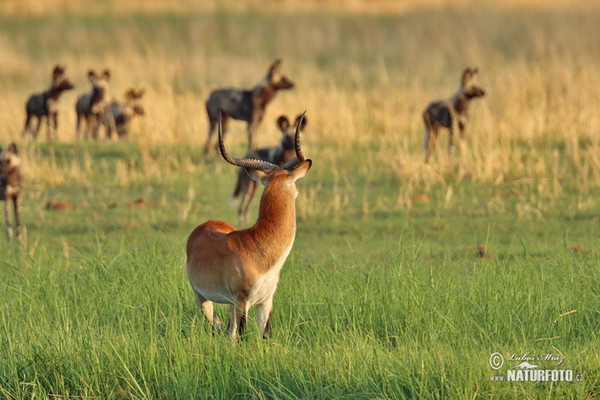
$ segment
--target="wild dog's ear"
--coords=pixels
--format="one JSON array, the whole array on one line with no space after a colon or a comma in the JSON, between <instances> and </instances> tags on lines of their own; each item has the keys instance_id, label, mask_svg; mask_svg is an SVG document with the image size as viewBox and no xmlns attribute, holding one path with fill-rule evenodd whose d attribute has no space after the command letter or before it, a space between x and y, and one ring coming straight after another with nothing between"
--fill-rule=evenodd
<instances>
[{"instance_id":1,"label":"wild dog's ear","mask_svg":"<svg viewBox=\"0 0 600 400\"><path fill-rule=\"evenodd\" d=\"M56 64L53 69L53 74L52 72L53 79L56 79L65 73L65 67L60 65L61 64Z\"/></svg>"},{"instance_id":2,"label":"wild dog's ear","mask_svg":"<svg viewBox=\"0 0 600 400\"><path fill-rule=\"evenodd\" d=\"M282 131L286 131L289 128L290 124L288 118L285 116L283 115L278 118L276 123L277 123L278 128Z\"/></svg>"},{"instance_id":3,"label":"wild dog's ear","mask_svg":"<svg viewBox=\"0 0 600 400\"><path fill-rule=\"evenodd\" d=\"M462 84L464 84L468 82L471 78L473 74L473 73L470 67L467 67L464 71L462 77Z\"/></svg>"},{"instance_id":4,"label":"wild dog's ear","mask_svg":"<svg viewBox=\"0 0 600 400\"><path fill-rule=\"evenodd\" d=\"M135 90L133 89L128 89L125 93L124 98L125 96L126 101L129 101L134 99L135 97Z\"/></svg>"},{"instance_id":5,"label":"wild dog's ear","mask_svg":"<svg viewBox=\"0 0 600 400\"><path fill-rule=\"evenodd\" d=\"M475 67L471 70L473 75L477 74L479 71L478 67Z\"/></svg>"},{"instance_id":6,"label":"wild dog's ear","mask_svg":"<svg viewBox=\"0 0 600 400\"><path fill-rule=\"evenodd\" d=\"M307 123L307 118L301 114L297 116L295 121L295 125L298 125L298 121L302 118L302 122L299 128L302 132L303 131Z\"/></svg>"},{"instance_id":7,"label":"wild dog's ear","mask_svg":"<svg viewBox=\"0 0 600 400\"><path fill-rule=\"evenodd\" d=\"M97 78L97 74L95 70L91 69L88 71L87 77L88 75L88 80L93 81Z\"/></svg>"},{"instance_id":8,"label":"wild dog's ear","mask_svg":"<svg viewBox=\"0 0 600 400\"><path fill-rule=\"evenodd\" d=\"M268 77L272 77L274 74L278 72L282 61L281 59L276 59L272 64L269 69L269 71L267 75Z\"/></svg>"},{"instance_id":9,"label":"wild dog's ear","mask_svg":"<svg viewBox=\"0 0 600 400\"><path fill-rule=\"evenodd\" d=\"M111 74L109 69L105 69L103 72L102 76L106 81L110 80L110 78Z\"/></svg>"},{"instance_id":10,"label":"wild dog's ear","mask_svg":"<svg viewBox=\"0 0 600 400\"><path fill-rule=\"evenodd\" d=\"M17 147L15 143L14 142L10 144L8 148L8 151L16 155L17 155Z\"/></svg>"},{"instance_id":11,"label":"wild dog's ear","mask_svg":"<svg viewBox=\"0 0 600 400\"><path fill-rule=\"evenodd\" d=\"M138 99L143 97L145 93L145 89L143 87L142 89L138 90L140 91L134 92L135 93L135 97L138 98Z\"/></svg>"}]
</instances>

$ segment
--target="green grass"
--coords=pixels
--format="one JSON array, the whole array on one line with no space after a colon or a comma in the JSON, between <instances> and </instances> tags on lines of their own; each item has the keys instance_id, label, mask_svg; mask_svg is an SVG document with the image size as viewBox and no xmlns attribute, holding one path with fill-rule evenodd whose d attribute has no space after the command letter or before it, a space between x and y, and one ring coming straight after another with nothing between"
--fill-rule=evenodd
<instances>
[{"instance_id":1,"label":"green grass","mask_svg":"<svg viewBox=\"0 0 600 400\"><path fill-rule=\"evenodd\" d=\"M550 11L495 7L490 4L468 9L419 10L399 15L222 11L196 14L63 14L22 17L0 16L1 75L3 143L19 137L25 96L48 82L47 72L56 61L66 61L78 88L65 96L60 136L68 142L18 142L26 179L22 212L27 235L22 246L0 244L0 398L271 399L479 399L599 398L600 255L598 134L597 97L590 82L597 82L598 9ZM206 127L202 104L209 90L221 84L253 85L269 62L278 55L285 59L284 69L299 84L295 91L277 98L261 126L260 140L272 142L275 116L308 108L309 123L304 142L314 167L298 184L298 228L294 247L284 267L274 301L272 340L261 341L251 313L248 336L233 343L226 337L211 336L187 281L184 250L188 233L210 217L236 223L237 209L227 206L238 171L219 159L204 165L201 148ZM137 136L122 142L72 142L72 103L86 89L85 69L113 67L114 86L141 85L148 88L147 115L134 126ZM429 167L422 164L420 111L433 96L450 94L465 63L482 62L482 80L490 94L474 108L465 151L454 158L445 156L445 143L440 145ZM491 381L490 355L498 351L508 360L499 373L506 375L510 354L564 355L561 367L583 375L582 382L515 383ZM246 151L242 124L236 124L227 147L236 155ZM70 201L75 210L56 211L45 208L49 201ZM487 258L478 257L478 246L486 246ZM217 310L226 321L226 307ZM146 206L133 206L142 197Z\"/></svg>"},{"instance_id":2,"label":"green grass","mask_svg":"<svg viewBox=\"0 0 600 400\"><path fill-rule=\"evenodd\" d=\"M348 200L351 205L364 200L373 212L365 215L355 206L331 218L300 214L296 244L283 270L275 298L272 341L262 342L251 314L248 338L232 343L225 337L212 337L196 305L184 269L184 244L190 230L209 216L235 221L235 210L225 205L236 175L228 166L216 174L196 173L186 178L174 171L164 174L157 186L151 181L125 188L110 173L125 152L131 160L143 159L136 146L125 143L72 145L99 163L103 159L108 166L103 179L92 174L91 185L83 191L90 207L78 206L74 211L51 211L25 200L24 215L28 233L27 247L20 250L0 242L0 251L7 255L0 263L0 387L5 398L164 398L520 398L595 397L598 391L598 323L600 319L600 256L596 250L573 253L568 246L577 244L598 250L597 215L567 211L573 195L557 201L542 214L517 215L516 208L524 201L517 196L493 197L493 190L506 191L512 187L461 183L455 190L451 208L444 208L446 188L433 187L429 203L414 203L412 208L378 209L381 197L392 197L397 190L389 186L388 176L370 181L369 190L379 195L363 199L359 193ZM551 384L491 382L488 358L496 350L505 355L524 353L565 355L563 367L584 374L584 382ZM156 164L183 162L199 149L162 147L162 152L152 152ZM130 202L138 196L158 199L163 195L167 198L156 206L137 209L91 207L109 201ZM58 165L74 158L67 145L40 145L41 158L56 153ZM299 183L300 203L308 190L331 173L317 168ZM187 186L192 184L199 192L186 220L180 218L178 210L185 207ZM66 183L38 196L76 198L78 191ZM485 206L484 198L504 202L504 213ZM326 205L333 191L323 188L316 205ZM477 258L476 245L485 244L491 256ZM161 162L161 154L173 155ZM226 319L224 306L218 312Z\"/></svg>"}]
</instances>

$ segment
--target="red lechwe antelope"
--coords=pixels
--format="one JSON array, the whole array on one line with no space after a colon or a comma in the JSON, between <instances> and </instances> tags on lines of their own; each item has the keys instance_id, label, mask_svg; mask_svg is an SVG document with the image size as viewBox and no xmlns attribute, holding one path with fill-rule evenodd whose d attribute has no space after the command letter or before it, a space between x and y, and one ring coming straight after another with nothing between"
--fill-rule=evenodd
<instances>
[{"instance_id":1,"label":"red lechwe antelope","mask_svg":"<svg viewBox=\"0 0 600 400\"><path fill-rule=\"evenodd\" d=\"M245 331L247 314L250 307L256 305L257 324L263 337L270 336L272 306L280 271L293 245L296 228L295 201L297 191L295 182L306 175L312 164L311 159L306 159L301 149L299 136L302 119L295 128L296 156L282 167L266 161L245 158L241 159L233 158L225 151L221 125L219 120L219 148L224 159L235 166L246 168L251 177L265 186L260 203L258 219L252 227L238 231L226 222L211 220L197 227L190 235L187 242L187 274L197 300L212 328L220 332L221 322L214 311L213 303L230 304L230 316L228 329L232 338Z\"/></svg>"}]
</instances>

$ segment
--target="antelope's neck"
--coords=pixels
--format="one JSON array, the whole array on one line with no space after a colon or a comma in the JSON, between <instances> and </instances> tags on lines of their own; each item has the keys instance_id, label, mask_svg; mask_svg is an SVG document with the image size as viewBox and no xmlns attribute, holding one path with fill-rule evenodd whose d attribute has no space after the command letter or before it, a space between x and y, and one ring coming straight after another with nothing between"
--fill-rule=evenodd
<instances>
[{"instance_id":1,"label":"antelope's neck","mask_svg":"<svg viewBox=\"0 0 600 400\"><path fill-rule=\"evenodd\" d=\"M253 243L259 253L266 257L269 266L275 263L285 252L289 250L294 240L296 228L295 201L294 195L288 191L276 193L270 186L266 187L260 202L259 215L257 222L248 230Z\"/></svg>"}]
</instances>

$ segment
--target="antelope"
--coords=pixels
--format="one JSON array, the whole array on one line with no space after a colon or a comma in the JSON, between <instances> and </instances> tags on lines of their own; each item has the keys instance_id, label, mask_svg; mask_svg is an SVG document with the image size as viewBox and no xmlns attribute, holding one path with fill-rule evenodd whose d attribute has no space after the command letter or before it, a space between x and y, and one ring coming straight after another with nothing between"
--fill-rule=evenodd
<instances>
[{"instance_id":1,"label":"antelope","mask_svg":"<svg viewBox=\"0 0 600 400\"><path fill-rule=\"evenodd\" d=\"M468 109L470 101L475 98L485 96L485 91L476 81L477 68L470 69L469 67L464 70L459 89L451 98L443 100L435 101L429 104L423 113L423 118L425 125L424 139L425 157L425 162L427 163L432 151L434 150L440 127L448 128L449 132L448 147L449 154L453 147L453 135L457 125L462 139L464 138L464 132L468 118Z\"/></svg>"},{"instance_id":2,"label":"antelope","mask_svg":"<svg viewBox=\"0 0 600 400\"><path fill-rule=\"evenodd\" d=\"M223 221L209 220L192 231L187 242L187 274L197 301L212 329L221 332L221 323L213 308L213 303L230 304L228 331L232 339L245 332L247 314L251 306L256 306L257 325L263 338L271 337L271 320L273 301L281 269L293 245L296 230L295 199L297 195L296 181L305 176L311 167L312 161L306 158L301 148L299 135L301 122L297 124L295 134L295 147L296 157L281 167L267 161L243 158L239 159L231 157L225 149L221 125L219 120L218 143L222 157L231 164L246 169L251 177L265 186L261 199L258 219L252 227L240 230Z\"/></svg>"},{"instance_id":3,"label":"antelope","mask_svg":"<svg viewBox=\"0 0 600 400\"><path fill-rule=\"evenodd\" d=\"M127 90L125 93L125 102L112 101L110 104L110 113L107 113L103 122L107 130L107 137L111 139L113 130L110 125L114 122L117 134L119 138L127 136L129 132L129 128L131 124L131 120L136 116L142 116L146 113L143 107L139 102L145 92L144 88L138 91L132 88Z\"/></svg>"},{"instance_id":4,"label":"antelope","mask_svg":"<svg viewBox=\"0 0 600 400\"><path fill-rule=\"evenodd\" d=\"M250 150L245 156L245 158L253 158L269 162L281 166L295 157L295 150L294 133L291 128L290 122L286 116L282 115L277 119L276 123L282 134L279 146L254 150ZM247 221L249 209L259 183L251 179L245 169L239 169L238 178L234 192L231 199L231 203L234 203L239 196L241 200L238 212L238 221L239 225L244 225ZM298 125L301 119L300 130L303 131L307 121L306 117L298 115L295 125Z\"/></svg>"},{"instance_id":5,"label":"antelope","mask_svg":"<svg viewBox=\"0 0 600 400\"><path fill-rule=\"evenodd\" d=\"M24 129L22 133L23 137L32 136L37 139L41 123L42 118L46 116L47 126L47 134L48 140L57 139L59 98L63 92L74 88L74 86L68 79L65 74L65 67L58 64L53 68L51 85L47 90L41 93L31 95L26 103L26 119ZM32 132L30 124L34 117L38 119L36 127ZM51 119L52 123L53 131L51 129Z\"/></svg>"},{"instance_id":6,"label":"antelope","mask_svg":"<svg viewBox=\"0 0 600 400\"><path fill-rule=\"evenodd\" d=\"M82 95L78 98L75 106L77 118L76 123L76 138L80 137L80 125L83 118L86 122L86 127L85 138L88 138L90 134L89 132L91 127L91 137L97 140L99 127L103 123L105 119L111 116L109 100L110 95L109 90L110 71L106 68L100 76L95 70L91 69L88 72L88 79L92 86L92 90ZM114 119L112 124L114 127Z\"/></svg>"},{"instance_id":7,"label":"antelope","mask_svg":"<svg viewBox=\"0 0 600 400\"><path fill-rule=\"evenodd\" d=\"M207 162L211 139L213 135L218 121L222 123L224 137L227 132L227 123L230 118L247 122L248 148L253 149L253 132L263 119L266 107L274 98L277 91L294 88L294 83L280 72L280 68L282 61L278 58L270 67L266 76L252 89L246 90L230 88L214 90L209 96L206 105L210 125L207 139L204 148L204 157Z\"/></svg>"},{"instance_id":8,"label":"antelope","mask_svg":"<svg viewBox=\"0 0 600 400\"><path fill-rule=\"evenodd\" d=\"M5 209L6 229L7 241L11 243L13 236L13 227L10 220L9 203L13 202L13 207L15 223L15 228L17 232L17 240L21 242L21 234L20 211L19 203L23 184L20 170L21 160L18 156L17 151L17 146L12 142L7 149L0 148L0 200L5 201Z\"/></svg>"}]
</instances>

